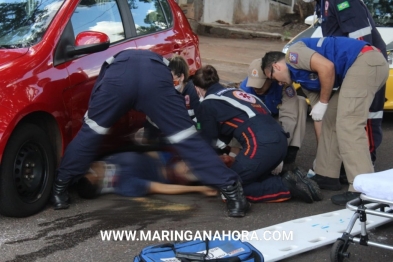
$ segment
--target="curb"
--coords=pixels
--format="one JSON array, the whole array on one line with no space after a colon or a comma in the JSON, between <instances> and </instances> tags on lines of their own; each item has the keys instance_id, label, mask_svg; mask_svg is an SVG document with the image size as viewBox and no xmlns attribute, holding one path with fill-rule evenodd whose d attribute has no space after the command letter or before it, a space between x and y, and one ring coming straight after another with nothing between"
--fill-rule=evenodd
<instances>
[{"instance_id":1,"label":"curb","mask_svg":"<svg viewBox=\"0 0 393 262\"><path fill-rule=\"evenodd\" d=\"M230 27L227 27L216 24L211 24L199 23L197 27L197 34L202 35L208 36L212 36L226 38L238 38L245 39L260 38L276 40L285 40L285 37L281 34L277 33L263 32L256 31Z\"/></svg>"}]
</instances>

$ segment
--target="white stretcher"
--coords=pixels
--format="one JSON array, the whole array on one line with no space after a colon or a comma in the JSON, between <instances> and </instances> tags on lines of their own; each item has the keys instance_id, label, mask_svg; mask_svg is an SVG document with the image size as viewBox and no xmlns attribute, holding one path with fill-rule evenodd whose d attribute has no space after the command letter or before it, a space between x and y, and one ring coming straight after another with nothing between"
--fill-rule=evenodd
<instances>
[{"instance_id":1,"label":"white stretcher","mask_svg":"<svg viewBox=\"0 0 393 262\"><path fill-rule=\"evenodd\" d=\"M353 186L358 191L362 193L360 197L347 203L346 208L355 212L352 217L345 231L340 238L338 238L332 247L330 257L332 261L342 261L350 255L350 254L347 250L350 243L357 243L366 246L373 246L386 249L393 250L393 246L387 245L369 240L367 230L368 224L367 215L376 216L391 219L393 219L393 169L369 174L358 175L355 179ZM361 229L360 236L356 238L352 230L358 218L360 223Z\"/></svg>"},{"instance_id":2,"label":"white stretcher","mask_svg":"<svg viewBox=\"0 0 393 262\"><path fill-rule=\"evenodd\" d=\"M347 204L347 208L335 211L293 220L248 232L248 236L243 240L249 242L263 254L266 262L278 261L311 250L334 243L331 254L332 261L343 261L345 257L350 256L347 252L348 246L351 242L391 249L393 248L385 245L372 242L367 240L367 229L371 229L392 221L393 217L393 169L382 172L357 176L354 185L357 190L363 193L359 198L352 201ZM291 233L292 238L285 237L284 232L287 236ZM360 238L354 237L360 234ZM276 241L273 236L277 237ZM256 235L258 239L254 239Z\"/></svg>"}]
</instances>

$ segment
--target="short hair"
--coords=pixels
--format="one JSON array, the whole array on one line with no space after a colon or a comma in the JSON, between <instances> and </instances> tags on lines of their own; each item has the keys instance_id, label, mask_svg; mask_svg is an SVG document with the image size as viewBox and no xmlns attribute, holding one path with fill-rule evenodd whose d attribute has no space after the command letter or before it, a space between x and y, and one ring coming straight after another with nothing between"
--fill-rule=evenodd
<instances>
[{"instance_id":1,"label":"short hair","mask_svg":"<svg viewBox=\"0 0 393 262\"><path fill-rule=\"evenodd\" d=\"M269 68L271 67L273 63L277 62L284 58L285 58L285 53L277 51L270 51L272 52L267 52L263 58L262 59L262 63L261 67L263 72L264 72L265 68Z\"/></svg>"},{"instance_id":2,"label":"short hair","mask_svg":"<svg viewBox=\"0 0 393 262\"><path fill-rule=\"evenodd\" d=\"M197 86L205 90L206 90L211 86L219 82L219 77L217 71L214 67L210 65L207 65L197 70L195 74L192 79L195 86Z\"/></svg>"},{"instance_id":3,"label":"short hair","mask_svg":"<svg viewBox=\"0 0 393 262\"><path fill-rule=\"evenodd\" d=\"M188 81L189 75L189 69L188 65L186 61L182 56L179 55L175 55L170 59L168 67L170 68L170 69L174 74L175 75L179 77L182 75L180 74L184 74L184 78L183 83L185 83Z\"/></svg>"}]
</instances>

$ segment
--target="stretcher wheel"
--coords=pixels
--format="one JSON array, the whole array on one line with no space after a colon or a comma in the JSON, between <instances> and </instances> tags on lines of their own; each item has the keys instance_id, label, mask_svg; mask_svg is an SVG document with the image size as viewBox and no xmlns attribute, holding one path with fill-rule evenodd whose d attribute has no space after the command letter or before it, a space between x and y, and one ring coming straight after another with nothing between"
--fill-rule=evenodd
<instances>
[{"instance_id":1,"label":"stretcher wheel","mask_svg":"<svg viewBox=\"0 0 393 262\"><path fill-rule=\"evenodd\" d=\"M344 258L349 258L349 253L346 252L347 248L348 248L348 244L345 244L344 240L340 239L339 239L333 244L330 255L331 262L343 262L344 260Z\"/></svg>"}]
</instances>

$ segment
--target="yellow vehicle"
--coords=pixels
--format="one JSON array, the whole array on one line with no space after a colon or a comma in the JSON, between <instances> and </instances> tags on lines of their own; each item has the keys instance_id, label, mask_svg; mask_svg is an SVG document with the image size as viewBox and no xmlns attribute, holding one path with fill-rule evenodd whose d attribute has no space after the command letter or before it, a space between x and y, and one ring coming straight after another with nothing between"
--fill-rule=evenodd
<instances>
[{"instance_id":1,"label":"yellow vehicle","mask_svg":"<svg viewBox=\"0 0 393 262\"><path fill-rule=\"evenodd\" d=\"M387 49L388 61L390 70L389 71L389 77L386 84L385 102L384 107L384 111L393 111L393 42L393 5L391 0L363 0L372 15L375 22L378 30L386 44ZM313 15L306 18L305 21L306 24L311 24L309 28L300 33L289 41L283 48L283 52L287 51L289 46L292 42L301 38L314 37L322 37L322 31L320 26L316 15ZM295 83L295 87L299 90L297 91L301 93L300 85L296 84Z\"/></svg>"}]
</instances>

